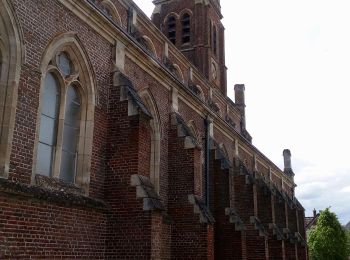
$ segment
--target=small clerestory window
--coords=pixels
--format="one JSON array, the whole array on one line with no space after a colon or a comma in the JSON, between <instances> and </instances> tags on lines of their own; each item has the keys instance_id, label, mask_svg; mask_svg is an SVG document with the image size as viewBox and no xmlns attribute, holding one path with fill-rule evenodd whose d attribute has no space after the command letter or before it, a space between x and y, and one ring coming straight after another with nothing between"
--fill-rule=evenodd
<instances>
[{"instance_id":1,"label":"small clerestory window","mask_svg":"<svg viewBox=\"0 0 350 260\"><path fill-rule=\"evenodd\" d=\"M182 44L190 43L191 38L190 21L190 15L186 13L182 16Z\"/></svg>"},{"instance_id":2,"label":"small clerestory window","mask_svg":"<svg viewBox=\"0 0 350 260\"><path fill-rule=\"evenodd\" d=\"M170 41L174 44L176 44L176 18L174 16L170 16L168 19L168 37Z\"/></svg>"},{"instance_id":3,"label":"small clerestory window","mask_svg":"<svg viewBox=\"0 0 350 260\"><path fill-rule=\"evenodd\" d=\"M218 50L217 45L217 28L214 24L213 27L212 33L213 33L212 39L213 39L212 43L212 47L214 55L217 55L217 48Z\"/></svg>"}]
</instances>

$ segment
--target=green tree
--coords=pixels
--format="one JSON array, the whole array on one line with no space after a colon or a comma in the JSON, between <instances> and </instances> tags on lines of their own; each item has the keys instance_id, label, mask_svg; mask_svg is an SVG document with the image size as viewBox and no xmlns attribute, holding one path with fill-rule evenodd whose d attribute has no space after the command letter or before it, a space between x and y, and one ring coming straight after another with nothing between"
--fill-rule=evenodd
<instances>
[{"instance_id":1,"label":"green tree","mask_svg":"<svg viewBox=\"0 0 350 260\"><path fill-rule=\"evenodd\" d=\"M310 259L315 260L343 260L347 259L348 255L347 244L347 236L345 231L342 227L335 213L329 211L329 207L321 212L319 217L317 221L317 227L311 230L308 239L308 243L309 249Z\"/></svg>"},{"instance_id":2,"label":"green tree","mask_svg":"<svg viewBox=\"0 0 350 260\"><path fill-rule=\"evenodd\" d=\"M347 239L347 253L349 257L350 255L350 230L348 230L346 231Z\"/></svg>"}]
</instances>

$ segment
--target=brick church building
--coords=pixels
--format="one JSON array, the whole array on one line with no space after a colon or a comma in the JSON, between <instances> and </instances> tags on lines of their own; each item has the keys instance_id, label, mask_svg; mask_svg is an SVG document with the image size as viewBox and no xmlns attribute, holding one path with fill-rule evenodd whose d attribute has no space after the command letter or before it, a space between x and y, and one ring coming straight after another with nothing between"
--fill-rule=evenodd
<instances>
[{"instance_id":1,"label":"brick church building","mask_svg":"<svg viewBox=\"0 0 350 260\"><path fill-rule=\"evenodd\" d=\"M155 8L151 20L130 0L0 0L0 259L246 259L308 259L305 241L304 209L294 196L294 184L290 150L284 150L285 169L281 170L252 144L252 138L246 128L244 85L235 85L235 101L228 98L227 92L223 26L219 0L154 0Z\"/></svg>"}]
</instances>

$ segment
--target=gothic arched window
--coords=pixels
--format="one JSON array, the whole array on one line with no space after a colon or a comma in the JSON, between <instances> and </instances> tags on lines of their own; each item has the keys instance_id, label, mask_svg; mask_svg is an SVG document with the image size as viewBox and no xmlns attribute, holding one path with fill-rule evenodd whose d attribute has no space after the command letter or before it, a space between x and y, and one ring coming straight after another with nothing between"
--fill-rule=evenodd
<instances>
[{"instance_id":1,"label":"gothic arched window","mask_svg":"<svg viewBox=\"0 0 350 260\"><path fill-rule=\"evenodd\" d=\"M176 20L175 16L170 16L168 19L167 23L168 29L168 37L170 41L174 44L176 44Z\"/></svg>"},{"instance_id":2,"label":"gothic arched window","mask_svg":"<svg viewBox=\"0 0 350 260\"><path fill-rule=\"evenodd\" d=\"M66 33L57 37L47 49L41 65L41 71L43 75L39 107L38 115L37 142L34 158L33 174L43 175L52 178L60 179L65 182L74 184L88 194L91 168L92 146L94 124L95 92L93 78L90 65L84 51L80 46L74 33Z\"/></svg>"},{"instance_id":3,"label":"gothic arched window","mask_svg":"<svg viewBox=\"0 0 350 260\"><path fill-rule=\"evenodd\" d=\"M191 38L190 19L190 15L186 13L182 16L182 44L190 43Z\"/></svg>"},{"instance_id":4,"label":"gothic arched window","mask_svg":"<svg viewBox=\"0 0 350 260\"><path fill-rule=\"evenodd\" d=\"M40 122L39 139L37 151L36 173L50 177L56 176L55 171L59 172L58 177L64 181L74 183L77 171L78 147L80 133L81 115L81 98L79 88L80 83L78 78L75 77L75 70L71 60L66 52L60 52L55 59L56 63L47 74L44 83L41 104L41 115Z\"/></svg>"}]
</instances>

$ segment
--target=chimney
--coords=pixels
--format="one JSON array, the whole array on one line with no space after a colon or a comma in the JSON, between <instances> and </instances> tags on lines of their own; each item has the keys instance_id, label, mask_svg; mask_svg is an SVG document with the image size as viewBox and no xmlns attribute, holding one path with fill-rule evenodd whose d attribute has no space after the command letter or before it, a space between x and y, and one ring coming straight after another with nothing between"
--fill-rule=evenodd
<instances>
[{"instance_id":1,"label":"chimney","mask_svg":"<svg viewBox=\"0 0 350 260\"><path fill-rule=\"evenodd\" d=\"M245 98L244 94L245 90L245 85L243 84L237 84L234 86L235 96L235 102L238 107L244 116L245 106Z\"/></svg>"},{"instance_id":2,"label":"chimney","mask_svg":"<svg viewBox=\"0 0 350 260\"><path fill-rule=\"evenodd\" d=\"M285 174L293 179L294 177L294 173L292 169L291 162L291 153L289 149L285 149L284 151L283 149L284 165L284 172Z\"/></svg>"},{"instance_id":3,"label":"chimney","mask_svg":"<svg viewBox=\"0 0 350 260\"><path fill-rule=\"evenodd\" d=\"M235 96L235 102L237 107L240 111L243 118L245 118L245 85L243 84L237 84L234 86Z\"/></svg>"},{"instance_id":4,"label":"chimney","mask_svg":"<svg viewBox=\"0 0 350 260\"><path fill-rule=\"evenodd\" d=\"M315 218L317 214L316 209L314 209L313 212L313 217Z\"/></svg>"}]
</instances>

